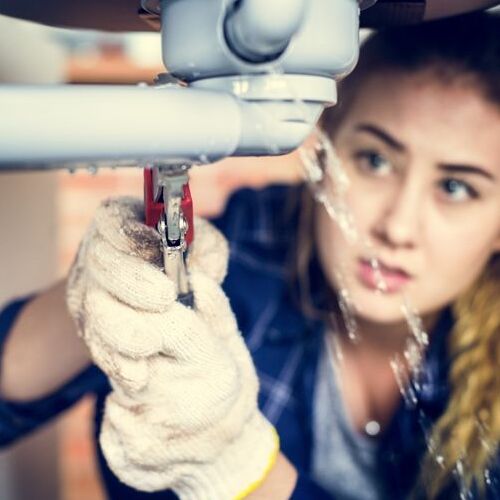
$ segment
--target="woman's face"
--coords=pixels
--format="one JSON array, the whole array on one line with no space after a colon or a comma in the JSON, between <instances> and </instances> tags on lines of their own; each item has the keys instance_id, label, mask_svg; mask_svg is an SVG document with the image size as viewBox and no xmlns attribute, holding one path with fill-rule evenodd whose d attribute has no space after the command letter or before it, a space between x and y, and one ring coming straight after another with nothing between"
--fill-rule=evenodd
<instances>
[{"instance_id":1,"label":"woman's face","mask_svg":"<svg viewBox=\"0 0 500 500\"><path fill-rule=\"evenodd\" d=\"M337 226L319 204L316 216L316 235L321 263L330 282L338 289L343 281L360 316L369 321L390 323L402 320L402 300L403 294L421 315L432 313L450 303L476 279L492 255L500 249L500 110L484 99L478 90L464 84L443 84L429 73L410 75L383 73L364 81L332 140L351 183L345 195L360 236L358 244L348 243ZM368 263L372 254L378 255L380 263L380 274ZM378 291L382 281L386 291Z\"/></svg>"}]
</instances>

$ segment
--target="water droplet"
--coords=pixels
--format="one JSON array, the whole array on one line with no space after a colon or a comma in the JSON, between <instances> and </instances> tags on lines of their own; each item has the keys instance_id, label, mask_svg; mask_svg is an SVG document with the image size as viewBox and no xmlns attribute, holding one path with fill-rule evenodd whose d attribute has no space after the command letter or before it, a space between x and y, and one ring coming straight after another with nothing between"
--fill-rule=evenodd
<instances>
[{"instance_id":1,"label":"water droplet","mask_svg":"<svg viewBox=\"0 0 500 500\"><path fill-rule=\"evenodd\" d=\"M418 402L418 400L414 390L408 379L408 375L403 361L399 355L396 355L390 362L391 370L392 368L394 374L401 394L404 400L407 407L411 409L415 407Z\"/></svg>"},{"instance_id":2,"label":"water droplet","mask_svg":"<svg viewBox=\"0 0 500 500\"><path fill-rule=\"evenodd\" d=\"M457 461L454 468L453 473L456 479L459 488L460 500L469 500L473 499L473 495L471 490L468 486L465 476L465 465L463 455L462 458Z\"/></svg>"},{"instance_id":3,"label":"water droplet","mask_svg":"<svg viewBox=\"0 0 500 500\"><path fill-rule=\"evenodd\" d=\"M491 473L489 469L485 469L484 473L484 477L485 483L487 486L491 486L492 484L492 482Z\"/></svg>"},{"instance_id":4,"label":"water droplet","mask_svg":"<svg viewBox=\"0 0 500 500\"><path fill-rule=\"evenodd\" d=\"M316 201L323 205L329 217L336 222L349 243L355 243L359 237L352 214L345 200L345 192L348 185L347 177L328 137L318 129L317 134L321 143L312 151L304 146L298 148L305 179Z\"/></svg>"},{"instance_id":5,"label":"water droplet","mask_svg":"<svg viewBox=\"0 0 500 500\"><path fill-rule=\"evenodd\" d=\"M97 165L92 164L87 167L87 172L91 175L96 175L98 173L98 169Z\"/></svg>"},{"instance_id":6,"label":"water droplet","mask_svg":"<svg viewBox=\"0 0 500 500\"><path fill-rule=\"evenodd\" d=\"M332 341L329 344L333 358L333 360L335 364L339 364L343 362L344 358L344 357L341 345L339 340L339 336L335 333L332 337Z\"/></svg>"},{"instance_id":7,"label":"water droplet","mask_svg":"<svg viewBox=\"0 0 500 500\"><path fill-rule=\"evenodd\" d=\"M299 150L299 154L307 181L314 184L323 181L323 171L320 167L315 159L306 148L302 147Z\"/></svg>"},{"instance_id":8,"label":"water droplet","mask_svg":"<svg viewBox=\"0 0 500 500\"><path fill-rule=\"evenodd\" d=\"M332 180L334 189L338 195L345 194L350 184L349 179L333 146L332 142L324 132L317 128L316 132L320 141L318 147L318 159L322 160L321 163L325 171Z\"/></svg>"},{"instance_id":9,"label":"water droplet","mask_svg":"<svg viewBox=\"0 0 500 500\"><path fill-rule=\"evenodd\" d=\"M413 338L408 338L405 345L404 356L410 369L413 379L415 385L419 386L420 384L419 376L421 371L422 363L422 352L419 346Z\"/></svg>"},{"instance_id":10,"label":"water droplet","mask_svg":"<svg viewBox=\"0 0 500 500\"><path fill-rule=\"evenodd\" d=\"M349 340L354 343L358 343L360 340L358 333L358 327L357 322L355 316L355 309L352 302L350 295L346 287L342 287L337 294L338 296L338 302L339 306L342 316Z\"/></svg>"},{"instance_id":11,"label":"water droplet","mask_svg":"<svg viewBox=\"0 0 500 500\"><path fill-rule=\"evenodd\" d=\"M403 301L401 308L411 332L420 346L423 348L427 347L429 343L428 335L424 329L422 321L418 314L410 304L408 297L404 296Z\"/></svg>"},{"instance_id":12,"label":"water droplet","mask_svg":"<svg viewBox=\"0 0 500 500\"><path fill-rule=\"evenodd\" d=\"M383 293L387 292L388 288L386 280L385 280L381 271L380 262L377 256L372 256L368 258L370 266L374 272L375 279L377 291Z\"/></svg>"}]
</instances>

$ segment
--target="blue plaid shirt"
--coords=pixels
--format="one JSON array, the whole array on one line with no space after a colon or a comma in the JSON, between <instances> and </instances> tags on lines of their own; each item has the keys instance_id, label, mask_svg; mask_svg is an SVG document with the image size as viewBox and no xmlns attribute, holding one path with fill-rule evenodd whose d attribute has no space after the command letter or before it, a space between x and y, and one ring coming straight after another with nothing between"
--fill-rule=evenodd
<instances>
[{"instance_id":1,"label":"blue plaid shirt","mask_svg":"<svg viewBox=\"0 0 500 500\"><path fill-rule=\"evenodd\" d=\"M298 199L301 187L274 186L260 191L241 190L231 198L223 215L213 221L229 239L231 251L228 275L224 286L254 361L260 380L259 406L280 433L282 451L298 469L299 479L292 498L318 500L333 498L310 478L313 436L313 400L316 374L324 330L323 323L305 317L294 302L287 273L290 251L296 243L297 208L287 202L292 198ZM425 435L443 411L448 400L446 338L453 321L448 309L442 316L432 336L424 367L424 382L418 394L418 402L414 408L409 408L402 402L388 427L380 438L378 456L378 468L388 499L405 499L412 489L418 474L420 460L426 449ZM87 393L97 394L95 435L97 440L102 418L104 400L110 389L106 376L95 366L91 366L49 397L19 405L0 400L0 443L5 445L38 427L66 409ZM110 499L128 500L177 498L170 491L147 494L133 490L119 482L107 466L98 445L97 452L103 479ZM11 303L0 315L0 350L15 318L26 301ZM495 464L491 471L491 485L487 498L500 500L499 466ZM321 302L321 295L318 291L319 266L313 261L310 271L313 295ZM460 498L455 483L450 485L442 498ZM470 498L480 498L472 491Z\"/></svg>"}]
</instances>

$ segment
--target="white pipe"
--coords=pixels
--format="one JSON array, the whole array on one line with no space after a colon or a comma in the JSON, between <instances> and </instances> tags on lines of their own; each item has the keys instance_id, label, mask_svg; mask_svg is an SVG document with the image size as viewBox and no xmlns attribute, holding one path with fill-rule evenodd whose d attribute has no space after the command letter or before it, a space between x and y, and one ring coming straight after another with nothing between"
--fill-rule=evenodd
<instances>
[{"instance_id":1,"label":"white pipe","mask_svg":"<svg viewBox=\"0 0 500 500\"><path fill-rule=\"evenodd\" d=\"M228 13L225 23L226 35L229 47L238 55L250 61L261 62L280 55L285 50L293 36L296 34L304 20L306 5L307 0L243 0Z\"/></svg>"},{"instance_id":2,"label":"white pipe","mask_svg":"<svg viewBox=\"0 0 500 500\"><path fill-rule=\"evenodd\" d=\"M122 166L159 162L166 164L213 162L228 156L253 155L257 156L282 154L297 148L309 134L324 105L320 102L296 102L278 95L274 101L244 101L226 92L217 92L205 89L149 88L114 86L0 86L0 170L67 167L101 163Z\"/></svg>"},{"instance_id":3,"label":"white pipe","mask_svg":"<svg viewBox=\"0 0 500 500\"><path fill-rule=\"evenodd\" d=\"M241 109L239 101L229 94L205 90L170 88L166 89L114 86L7 86L0 86L0 170L35 163L86 162L106 160L161 161L168 163L206 161L214 161L232 154L240 141L241 125Z\"/></svg>"},{"instance_id":4,"label":"white pipe","mask_svg":"<svg viewBox=\"0 0 500 500\"><path fill-rule=\"evenodd\" d=\"M312 131L324 106L320 103L277 102L270 101L268 102L242 102L242 112L243 116L241 140L233 156L249 156L278 155L288 153L300 146Z\"/></svg>"}]
</instances>

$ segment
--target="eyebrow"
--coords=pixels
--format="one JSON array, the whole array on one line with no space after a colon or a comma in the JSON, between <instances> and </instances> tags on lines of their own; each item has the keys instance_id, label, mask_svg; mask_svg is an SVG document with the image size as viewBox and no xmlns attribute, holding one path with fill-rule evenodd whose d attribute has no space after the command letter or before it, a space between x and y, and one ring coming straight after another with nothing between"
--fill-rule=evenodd
<instances>
[{"instance_id":1,"label":"eyebrow","mask_svg":"<svg viewBox=\"0 0 500 500\"><path fill-rule=\"evenodd\" d=\"M407 149L404 144L399 141L391 135L388 132L377 126L369 123L362 123L357 125L355 129L356 131L365 132L375 136L392 148L400 152L405 152ZM481 176L491 181L496 182L495 176L486 170L477 166L457 164L440 164L438 168L443 171L450 173L454 173L473 174Z\"/></svg>"},{"instance_id":2,"label":"eyebrow","mask_svg":"<svg viewBox=\"0 0 500 500\"><path fill-rule=\"evenodd\" d=\"M394 149L400 152L405 152L406 148L403 143L402 143L389 134L388 132L382 129L375 125L367 123L363 123L356 126L356 131L366 132L375 136L384 142L389 146Z\"/></svg>"},{"instance_id":3,"label":"eyebrow","mask_svg":"<svg viewBox=\"0 0 500 500\"><path fill-rule=\"evenodd\" d=\"M440 164L438 168L443 171L452 173L456 173L473 174L481 176L491 181L496 182L496 179L494 175L480 167L468 165Z\"/></svg>"}]
</instances>

